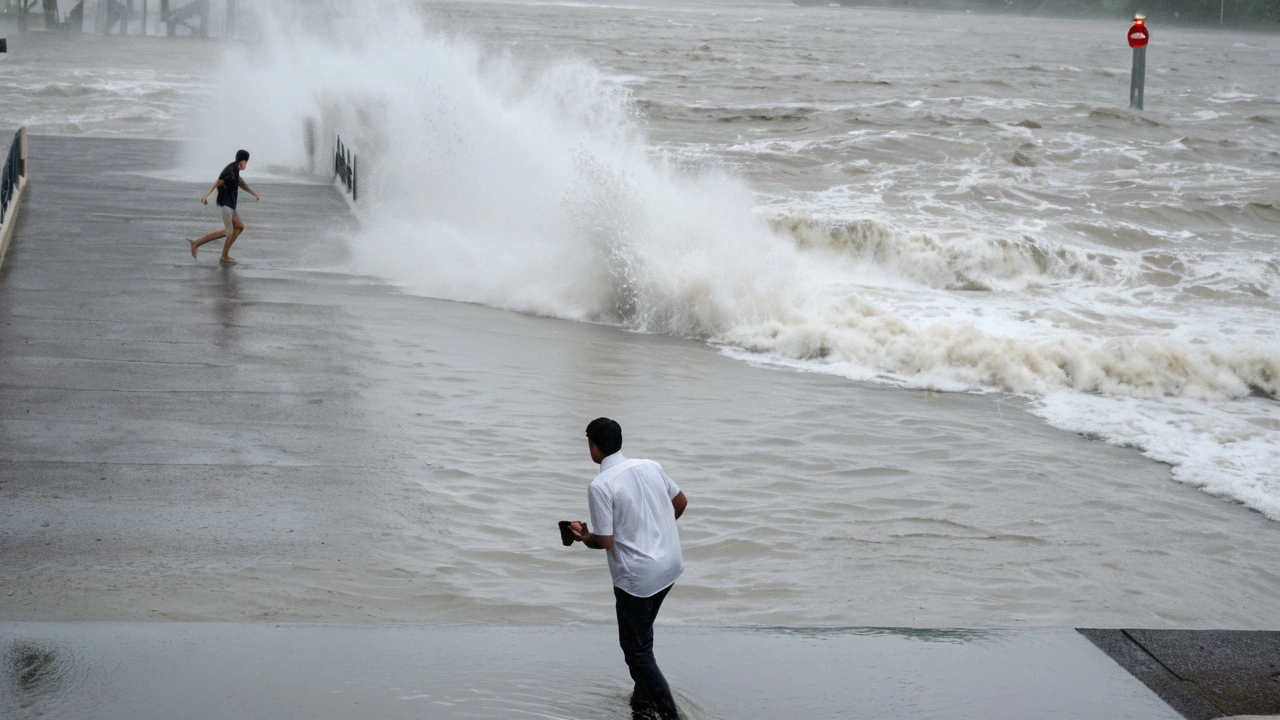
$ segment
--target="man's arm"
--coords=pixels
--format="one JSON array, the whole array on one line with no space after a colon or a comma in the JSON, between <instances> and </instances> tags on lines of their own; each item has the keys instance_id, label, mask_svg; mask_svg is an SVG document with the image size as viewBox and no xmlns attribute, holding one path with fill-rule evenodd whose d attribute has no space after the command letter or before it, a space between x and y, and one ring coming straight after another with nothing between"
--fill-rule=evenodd
<instances>
[{"instance_id":1,"label":"man's arm","mask_svg":"<svg viewBox=\"0 0 1280 720\"><path fill-rule=\"evenodd\" d=\"M676 519L679 519L687 506L688 501L684 493L681 491L676 496L671 499Z\"/></svg>"},{"instance_id":2,"label":"man's arm","mask_svg":"<svg viewBox=\"0 0 1280 720\"><path fill-rule=\"evenodd\" d=\"M202 204L208 204L208 199L209 195L213 193L217 189L223 186L223 182L220 177L211 187L205 194L201 199Z\"/></svg>"},{"instance_id":3,"label":"man's arm","mask_svg":"<svg viewBox=\"0 0 1280 720\"><path fill-rule=\"evenodd\" d=\"M581 541L589 548L610 550L613 545L613 535L597 535L592 533L587 530L582 522L574 521L569 524L570 529L575 538Z\"/></svg>"},{"instance_id":4,"label":"man's arm","mask_svg":"<svg viewBox=\"0 0 1280 720\"><path fill-rule=\"evenodd\" d=\"M261 200L261 196L255 192L241 180L239 183L239 187L255 197L256 200Z\"/></svg>"}]
</instances>

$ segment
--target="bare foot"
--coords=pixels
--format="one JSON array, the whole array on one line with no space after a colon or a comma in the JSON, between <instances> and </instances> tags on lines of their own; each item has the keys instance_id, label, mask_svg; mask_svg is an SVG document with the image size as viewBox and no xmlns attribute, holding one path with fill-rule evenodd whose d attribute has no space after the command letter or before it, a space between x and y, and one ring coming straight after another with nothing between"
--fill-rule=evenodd
<instances>
[{"instance_id":1,"label":"bare foot","mask_svg":"<svg viewBox=\"0 0 1280 720\"><path fill-rule=\"evenodd\" d=\"M233 258L226 256L220 257L220 262L225 265L232 265L237 263L237 260Z\"/></svg>"},{"instance_id":2,"label":"bare foot","mask_svg":"<svg viewBox=\"0 0 1280 720\"><path fill-rule=\"evenodd\" d=\"M187 239L191 247L191 254L193 259L197 259L197 252L198 246L194 239Z\"/></svg>"}]
</instances>

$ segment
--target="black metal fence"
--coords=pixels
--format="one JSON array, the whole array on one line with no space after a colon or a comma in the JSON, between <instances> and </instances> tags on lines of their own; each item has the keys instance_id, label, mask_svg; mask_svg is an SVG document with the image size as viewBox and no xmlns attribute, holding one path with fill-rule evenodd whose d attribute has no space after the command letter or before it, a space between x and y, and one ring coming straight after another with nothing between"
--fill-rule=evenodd
<instances>
[{"instance_id":1,"label":"black metal fence","mask_svg":"<svg viewBox=\"0 0 1280 720\"><path fill-rule=\"evenodd\" d=\"M357 157L342 142L339 136L336 141L334 169L335 174L351 194L354 201L358 198L357 167Z\"/></svg>"},{"instance_id":2,"label":"black metal fence","mask_svg":"<svg viewBox=\"0 0 1280 720\"><path fill-rule=\"evenodd\" d=\"M15 135L9 149L0 182L0 223L4 222L9 206L14 194L17 190L21 178L25 177L25 161L22 155L21 138L22 132L20 129Z\"/></svg>"}]
</instances>

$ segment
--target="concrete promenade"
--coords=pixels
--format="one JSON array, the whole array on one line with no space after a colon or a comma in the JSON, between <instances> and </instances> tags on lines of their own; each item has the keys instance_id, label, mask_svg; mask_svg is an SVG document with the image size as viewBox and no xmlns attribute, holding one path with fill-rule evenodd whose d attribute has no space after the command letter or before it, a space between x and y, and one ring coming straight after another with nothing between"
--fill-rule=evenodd
<instances>
[{"instance_id":1,"label":"concrete promenade","mask_svg":"<svg viewBox=\"0 0 1280 720\"><path fill-rule=\"evenodd\" d=\"M400 488L413 441L376 401L385 361L369 352L364 319L403 313L402 296L381 284L314 269L342 256L341 236L352 224L344 199L329 184L256 180L252 163L245 177L265 200L241 199L247 230L234 249L240 265L220 267L216 242L193 262L183 239L217 228L217 215L197 202L210 183L162 179L177 147L172 143L132 140L31 137L29 184L13 242L0 269L0 718L627 717L625 677L610 626L585 624L532 627L385 624L419 617L414 609L432 590L418 587L395 555L413 555L408 529L439 525L416 487ZM688 629L662 637L661 657L691 718L989 718L1178 719L1280 711L1280 637L1275 633L1141 635L1141 631L1094 631L1088 638L1068 628L1015 631ZM442 303L459 332L438 342L444 353L456 343L522 342L480 333L488 309ZM363 606L377 597L379 619L363 626ZM603 658L608 670L583 673L583 657ZM248 622L189 622L230 617Z\"/></svg>"},{"instance_id":2,"label":"concrete promenade","mask_svg":"<svg viewBox=\"0 0 1280 720\"><path fill-rule=\"evenodd\" d=\"M351 348L362 346L356 322L340 307L353 293L341 296L316 273L310 282L291 282L304 255L330 251L323 239L351 224L343 198L330 186L249 181L265 198L261 204L242 196L247 229L235 248L243 263L230 269L217 264L220 242L207 245L199 263L192 260L186 241L221 225L215 210L198 202L211 182L175 182L146 175L171 165L177 145L163 142L31 137L31 178L16 234L0 274L0 527L5 546L0 568L0 617L11 619L84 619L84 606L72 598L92 597L99 617L201 618L211 593L194 589L193 578L254 566L267 558L300 562L323 547L317 529L361 525L352 512L350 473L382 466L374 424L366 422ZM161 587L142 609L136 593ZM199 561L203 549L215 549L219 559Z\"/></svg>"}]
</instances>

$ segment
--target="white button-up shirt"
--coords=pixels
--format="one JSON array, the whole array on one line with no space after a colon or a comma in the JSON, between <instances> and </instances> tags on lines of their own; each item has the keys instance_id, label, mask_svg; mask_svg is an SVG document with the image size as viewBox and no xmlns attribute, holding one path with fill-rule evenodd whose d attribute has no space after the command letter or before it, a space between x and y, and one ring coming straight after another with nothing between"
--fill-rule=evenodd
<instances>
[{"instance_id":1,"label":"white button-up shirt","mask_svg":"<svg viewBox=\"0 0 1280 720\"><path fill-rule=\"evenodd\" d=\"M649 460L628 460L619 452L606 457L600 465L600 472L588 487L588 501L592 534L613 536L613 547L606 552L614 586L636 597L651 597L673 583L683 572L683 559L672 499L681 491L657 463Z\"/></svg>"}]
</instances>

